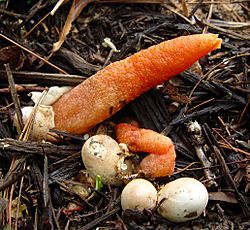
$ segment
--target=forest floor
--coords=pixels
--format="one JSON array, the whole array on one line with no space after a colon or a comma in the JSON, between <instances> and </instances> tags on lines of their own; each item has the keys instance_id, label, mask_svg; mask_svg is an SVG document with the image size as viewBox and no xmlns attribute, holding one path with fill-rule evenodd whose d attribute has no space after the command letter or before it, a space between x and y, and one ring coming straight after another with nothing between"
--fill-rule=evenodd
<instances>
[{"instance_id":1,"label":"forest floor","mask_svg":"<svg viewBox=\"0 0 250 230\"><path fill-rule=\"evenodd\" d=\"M250 5L248 0L211 0L155 1L151 0L65 1L52 16L51 13L57 1L45 0L0 0L0 229L162 229L250 229L250 124L249 120L250 94L249 62L250 50ZM101 188L96 187L95 181L90 181L81 158L81 148L88 135L73 135L55 130L50 131L60 135L61 142L34 141L29 139L30 129L20 133L14 124L14 114L18 113L22 107L35 105L30 96L30 92L43 92L52 86L75 86L112 62L120 60L152 45L184 35L215 32L223 40L221 48L200 59L194 66L158 87L147 92L128 104L120 111L88 132L89 136L99 133L113 135L115 124L128 118L136 121L140 126L169 136L174 142L177 156L174 175L153 180L154 185L158 190L162 185L181 177L192 177L202 182L209 192L209 201L205 212L197 219L179 224L170 222L159 215L156 210L121 210L120 197L123 187L105 185ZM196 120L200 125L202 133L194 134L188 128ZM208 161L200 160L197 154L197 148L203 151ZM72 25L65 20L71 16L75 19ZM67 36L62 32L65 24L69 32ZM108 38L112 43L103 42ZM78 9L85 2L84 8Z\"/></svg>"}]
</instances>

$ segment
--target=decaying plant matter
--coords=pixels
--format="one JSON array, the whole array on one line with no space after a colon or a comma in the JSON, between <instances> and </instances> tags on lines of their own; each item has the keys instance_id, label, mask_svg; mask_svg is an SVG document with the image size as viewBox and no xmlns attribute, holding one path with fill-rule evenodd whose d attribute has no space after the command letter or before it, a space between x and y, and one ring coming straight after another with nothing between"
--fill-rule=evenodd
<instances>
[{"instance_id":1,"label":"decaying plant matter","mask_svg":"<svg viewBox=\"0 0 250 230\"><path fill-rule=\"evenodd\" d=\"M119 229L168 229L219 228L224 229L234 227L242 229L249 229L249 155L249 74L249 7L246 1L156 1L98 1L91 1L79 12L73 12L77 16L69 28L67 37L63 39L59 49L53 52L53 44L59 41L72 5L75 1L65 1L52 16L50 13L56 5L56 1L16 1L0 1L0 228L19 229L92 229L96 228ZM31 100L30 93L35 91L40 93L43 97L51 86L68 86L75 87L110 64L129 57L135 53L165 41L193 34L217 34L223 40L221 49L213 51L198 61L192 67L166 82L161 83L131 101L116 113L97 124L83 134L60 130L50 129L50 133L58 137L57 142L29 141L36 112L42 101L40 97L35 103ZM197 219L179 224L167 220L160 215L159 206L165 204L164 198L143 210L134 208L122 210L120 199L124 187L129 182L145 176L140 167L144 159L152 157L165 162L164 155L149 154L146 149L141 149L137 152L127 145L120 143L118 150L118 167L124 171L131 170L129 174L117 174L122 181L119 186L107 184L100 175L94 174L90 176L81 158L81 148L91 136L105 135L119 142L115 132L116 125L121 123L131 123L158 136L171 138L176 154L175 166L170 175L154 179L147 176L153 186L151 190L159 192L165 185L184 177L194 178L199 181L206 187L209 197L208 204L204 201L197 213L189 213L188 217ZM27 123L23 125L21 110L25 106L35 107ZM22 130L19 134L14 126L14 113L18 116L17 122ZM188 126L197 122L200 130L187 130ZM135 86L131 83L125 91Z\"/></svg>"}]
</instances>

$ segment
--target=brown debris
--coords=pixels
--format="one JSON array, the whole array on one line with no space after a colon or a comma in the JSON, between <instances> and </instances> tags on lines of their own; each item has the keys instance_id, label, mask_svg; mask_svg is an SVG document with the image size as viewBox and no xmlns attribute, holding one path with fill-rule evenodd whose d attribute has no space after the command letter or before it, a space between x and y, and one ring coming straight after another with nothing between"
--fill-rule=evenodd
<instances>
[{"instance_id":1,"label":"brown debris","mask_svg":"<svg viewBox=\"0 0 250 230\"><path fill-rule=\"evenodd\" d=\"M10 0L8 5L5 1L0 2L0 228L8 227L24 229L92 229L96 228L117 229L224 229L249 229L250 207L250 180L249 175L250 155L249 110L250 102L249 61L250 51L249 8L248 1L241 0L235 1L185 1L120 0L90 1L75 20L60 50L52 54L53 44L58 40L73 1L66 1L53 16L49 14L55 5L55 1L22 1L23 6ZM182 73L174 79L146 93L128 105L124 109L83 136L74 136L54 130L61 138L60 143L31 142L24 139L18 140L18 135L13 123L14 113L19 111L21 107L34 104L28 95L30 91L42 91L51 86L75 86L106 65L126 57L137 51L162 41L182 35L198 33L203 31L218 33L223 40L222 48L199 61L196 66ZM132 120L144 128L148 128L169 136L174 141L177 157L174 176L158 179L153 182L157 188L166 183L180 177L188 176L201 180L207 187L210 197L205 215L196 220L181 224L171 223L159 216L155 210L127 210L123 212L120 207L121 188L110 186L98 187L94 181L88 179L86 171L80 157L81 146L88 136L94 135L102 129L108 130L108 134L114 137L114 125L126 119ZM74 185L88 185L90 196L86 198L74 189ZM202 126L199 133L188 132L187 125L196 121ZM109 38L119 52L113 52L111 48L103 46L104 38ZM206 155L196 155L197 150ZM135 164L141 160L136 158Z\"/></svg>"}]
</instances>

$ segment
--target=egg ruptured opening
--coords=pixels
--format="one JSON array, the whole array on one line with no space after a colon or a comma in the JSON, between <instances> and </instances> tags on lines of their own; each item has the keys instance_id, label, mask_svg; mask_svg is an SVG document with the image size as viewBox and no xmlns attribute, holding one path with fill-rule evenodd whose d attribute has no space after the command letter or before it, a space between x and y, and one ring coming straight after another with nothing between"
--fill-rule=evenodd
<instances>
[{"instance_id":1,"label":"egg ruptured opening","mask_svg":"<svg viewBox=\"0 0 250 230\"><path fill-rule=\"evenodd\" d=\"M31 106L26 106L21 109L22 113L22 119L24 123L29 122L32 126L31 125L31 130L29 134L29 139L30 141L34 141L53 140L49 134L48 136L49 130L54 128L54 112L52 106L40 105L39 106L35 108ZM14 123L16 127L19 134L22 132L21 128L17 120L17 116L15 113L14 118Z\"/></svg>"},{"instance_id":2,"label":"egg ruptured opening","mask_svg":"<svg viewBox=\"0 0 250 230\"><path fill-rule=\"evenodd\" d=\"M101 159L105 158L106 153L107 155L107 150L104 145L100 142L93 140L91 140L89 144L89 150L90 154L94 155L96 157Z\"/></svg>"},{"instance_id":3,"label":"egg ruptured opening","mask_svg":"<svg viewBox=\"0 0 250 230\"><path fill-rule=\"evenodd\" d=\"M121 171L124 171L128 169L128 167L126 163L122 162L121 164L120 162L120 167Z\"/></svg>"}]
</instances>

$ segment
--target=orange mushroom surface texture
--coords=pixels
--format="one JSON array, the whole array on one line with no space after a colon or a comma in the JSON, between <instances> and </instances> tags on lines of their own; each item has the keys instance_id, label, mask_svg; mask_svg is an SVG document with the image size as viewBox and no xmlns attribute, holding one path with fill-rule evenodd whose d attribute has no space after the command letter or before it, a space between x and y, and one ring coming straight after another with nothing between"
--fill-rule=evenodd
<instances>
[{"instance_id":1,"label":"orange mushroom surface texture","mask_svg":"<svg viewBox=\"0 0 250 230\"><path fill-rule=\"evenodd\" d=\"M162 177L172 175L174 171L176 155L174 145L171 139L167 137L152 130L139 128L135 126L125 123L121 123L115 126L116 136L117 140L121 143L125 143L131 151L136 152L145 152L150 154L142 160L140 164L140 170L146 175L150 177Z\"/></svg>"},{"instance_id":2,"label":"orange mushroom surface texture","mask_svg":"<svg viewBox=\"0 0 250 230\"><path fill-rule=\"evenodd\" d=\"M58 101L53 104L53 108L55 115L55 129L68 132L74 134L82 134L99 123L108 118L121 109L126 104L146 91L160 84L188 68L200 58L212 51L220 47L222 41L214 34L198 34L196 35L182 36L150 47L120 61L114 62L87 79L67 93L61 97Z\"/></svg>"},{"instance_id":3,"label":"orange mushroom surface texture","mask_svg":"<svg viewBox=\"0 0 250 230\"><path fill-rule=\"evenodd\" d=\"M154 178L169 176L173 174L174 172L175 163L176 155L174 147L172 147L164 154L160 155L150 154L143 159L140 164L140 169L146 176Z\"/></svg>"}]
</instances>

